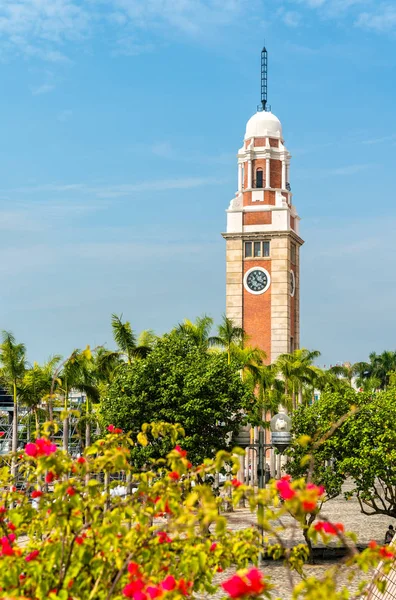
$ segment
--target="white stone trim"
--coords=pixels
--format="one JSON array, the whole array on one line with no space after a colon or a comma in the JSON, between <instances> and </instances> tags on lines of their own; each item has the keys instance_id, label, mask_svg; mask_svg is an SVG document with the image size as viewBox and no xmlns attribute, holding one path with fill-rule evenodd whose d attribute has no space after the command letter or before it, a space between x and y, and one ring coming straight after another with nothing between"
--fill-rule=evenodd
<instances>
[{"instance_id":1,"label":"white stone trim","mask_svg":"<svg viewBox=\"0 0 396 600\"><path fill-rule=\"evenodd\" d=\"M290 297L294 297L296 289L296 280L295 275L293 270L291 268L290 272L292 276L293 284L293 292L289 294L292 296Z\"/></svg>"},{"instance_id":2,"label":"white stone trim","mask_svg":"<svg viewBox=\"0 0 396 600\"><path fill-rule=\"evenodd\" d=\"M250 293L256 295L260 295L266 292L270 286L271 282L271 278L269 272L265 269L263 267L255 266L246 271L246 272L243 279L243 284L245 289ZM247 278L250 273L257 270L264 272L267 278L267 284L263 290L258 291L254 291L250 289L247 285Z\"/></svg>"}]
</instances>

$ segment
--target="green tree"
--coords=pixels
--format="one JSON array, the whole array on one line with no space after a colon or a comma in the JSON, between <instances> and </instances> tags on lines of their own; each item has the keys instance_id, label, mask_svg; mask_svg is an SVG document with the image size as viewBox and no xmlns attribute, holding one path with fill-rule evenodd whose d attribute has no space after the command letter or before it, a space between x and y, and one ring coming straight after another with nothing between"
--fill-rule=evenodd
<instances>
[{"instance_id":1,"label":"green tree","mask_svg":"<svg viewBox=\"0 0 396 600\"><path fill-rule=\"evenodd\" d=\"M147 346L138 346L136 336L132 329L129 321L123 322L122 319L122 314L120 317L113 313L111 322L114 339L119 349L120 354L126 357L125 358L130 366L135 358L142 358L146 356L151 349Z\"/></svg>"},{"instance_id":2,"label":"green tree","mask_svg":"<svg viewBox=\"0 0 396 600\"><path fill-rule=\"evenodd\" d=\"M19 392L26 369L26 349L25 345L21 343L17 343L12 333L7 331L2 331L2 342L0 345L0 378L2 383L13 398L12 445L12 452L16 453L18 446L18 400ZM16 477L16 465L15 456L13 456L11 468L13 477Z\"/></svg>"},{"instance_id":3,"label":"green tree","mask_svg":"<svg viewBox=\"0 0 396 600\"><path fill-rule=\"evenodd\" d=\"M51 395L51 389L54 373L57 365L62 358L59 356L54 356L47 361L43 366L35 362L31 368L25 371L20 387L19 397L21 402L26 406L31 409L34 415L37 435L40 427L39 416L39 407L47 400L47 405L52 402Z\"/></svg>"},{"instance_id":4,"label":"green tree","mask_svg":"<svg viewBox=\"0 0 396 600\"><path fill-rule=\"evenodd\" d=\"M281 354L278 358L275 364L278 371L285 381L285 397L290 400L286 403L295 410L297 403L297 397L300 404L303 402L303 388L307 383L311 388L320 374L320 370L313 365L313 361L320 356L320 352L315 350L313 351L303 348L290 353Z\"/></svg>"},{"instance_id":5,"label":"green tree","mask_svg":"<svg viewBox=\"0 0 396 600\"><path fill-rule=\"evenodd\" d=\"M176 327L174 331L182 337L190 340L200 349L206 350L211 346L217 345L216 338L209 335L213 325L213 319L206 315L201 316L203 317L197 317L195 322L186 319Z\"/></svg>"},{"instance_id":6,"label":"green tree","mask_svg":"<svg viewBox=\"0 0 396 600\"><path fill-rule=\"evenodd\" d=\"M324 485L329 496L334 496L340 493L342 483L349 477L353 482L353 488L347 495L355 495L364 514L384 514L396 519L396 387L375 394L362 392L358 393L350 388L340 393L325 392L317 402L311 406L301 407L293 414L293 428L295 442L288 452L291 459L287 470L295 477L311 474L315 482ZM301 436L308 436L305 449L299 443ZM310 456L311 460L301 462L304 456Z\"/></svg>"},{"instance_id":7,"label":"green tree","mask_svg":"<svg viewBox=\"0 0 396 600\"><path fill-rule=\"evenodd\" d=\"M217 345L223 347L227 354L228 364L230 364L231 360L232 351L234 347L240 348L244 340L245 334L243 329L234 325L233 321L224 315L223 316L223 321L218 327L218 335L211 338L212 343Z\"/></svg>"},{"instance_id":8,"label":"green tree","mask_svg":"<svg viewBox=\"0 0 396 600\"><path fill-rule=\"evenodd\" d=\"M194 340L188 336L181 336L179 331L174 331L159 339L152 351L146 358L132 364L130 368L123 367L118 371L106 394L101 401L101 414L104 424L113 424L135 433L139 431L143 424L154 419L172 423L180 423L186 431L185 446L190 453L191 460L199 462L206 456L212 456L216 449L227 448L231 442L230 434L236 433L240 427L242 409L250 403L252 396L250 389L242 382L237 368L227 364L227 357L223 354L206 352L205 346L197 346ZM156 452L155 446L149 446L144 452Z\"/></svg>"}]
</instances>

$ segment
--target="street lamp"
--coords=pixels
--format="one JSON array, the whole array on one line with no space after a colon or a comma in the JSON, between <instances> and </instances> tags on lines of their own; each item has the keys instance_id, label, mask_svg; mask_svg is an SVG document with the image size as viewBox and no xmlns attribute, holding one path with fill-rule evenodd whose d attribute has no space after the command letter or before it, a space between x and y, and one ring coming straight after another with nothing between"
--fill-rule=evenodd
<instances>
[{"instance_id":1,"label":"street lamp","mask_svg":"<svg viewBox=\"0 0 396 600\"><path fill-rule=\"evenodd\" d=\"M279 412L270 420L271 442L272 446L276 448L282 455L285 449L289 447L291 443L291 431L292 421L290 417L286 414L285 410L282 406Z\"/></svg>"}]
</instances>

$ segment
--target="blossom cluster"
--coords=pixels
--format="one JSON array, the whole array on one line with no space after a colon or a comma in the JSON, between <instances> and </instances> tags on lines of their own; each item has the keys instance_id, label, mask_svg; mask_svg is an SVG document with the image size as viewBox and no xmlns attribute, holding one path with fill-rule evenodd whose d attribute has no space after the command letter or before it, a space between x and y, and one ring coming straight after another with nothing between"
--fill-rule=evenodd
<instances>
[{"instance_id":1,"label":"blossom cluster","mask_svg":"<svg viewBox=\"0 0 396 600\"><path fill-rule=\"evenodd\" d=\"M51 441L46 438L38 438L34 443L30 443L26 444L25 448L25 452L28 456L33 458L37 458L45 456L49 456L56 452L57 448L56 444L52 443Z\"/></svg>"},{"instance_id":2,"label":"blossom cluster","mask_svg":"<svg viewBox=\"0 0 396 600\"><path fill-rule=\"evenodd\" d=\"M256 568L251 568L253 569L238 572L229 579L222 583L223 588L230 598L235 599L247 597L258 596L264 592L268 587L268 585L264 578L263 574Z\"/></svg>"},{"instance_id":3,"label":"blossom cluster","mask_svg":"<svg viewBox=\"0 0 396 600\"><path fill-rule=\"evenodd\" d=\"M128 564L129 582L122 590L124 596L136 600L154 600L162 596L168 592L178 591L182 596L187 596L191 593L192 587L192 582L189 582L182 578L178 580L172 575L169 575L159 583L153 583L146 579L142 574L140 566L134 562Z\"/></svg>"},{"instance_id":4,"label":"blossom cluster","mask_svg":"<svg viewBox=\"0 0 396 600\"><path fill-rule=\"evenodd\" d=\"M325 494L325 490L323 486L318 486L313 483L308 483L301 489L294 485L291 479L290 475L286 475L276 482L276 488L280 496L283 500L288 501L295 499L299 500L302 510L306 513L311 513L318 510L318 503Z\"/></svg>"}]
</instances>

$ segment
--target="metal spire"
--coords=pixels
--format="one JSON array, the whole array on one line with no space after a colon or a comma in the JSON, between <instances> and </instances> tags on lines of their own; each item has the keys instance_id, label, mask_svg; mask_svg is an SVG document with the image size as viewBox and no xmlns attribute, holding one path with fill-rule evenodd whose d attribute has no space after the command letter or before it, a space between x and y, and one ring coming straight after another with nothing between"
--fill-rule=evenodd
<instances>
[{"instance_id":1,"label":"metal spire","mask_svg":"<svg viewBox=\"0 0 396 600\"><path fill-rule=\"evenodd\" d=\"M265 46L264 46L261 53L261 105L258 106L258 110L266 111L267 110L271 110L267 100L267 90L268 68L268 56L267 51Z\"/></svg>"}]
</instances>

